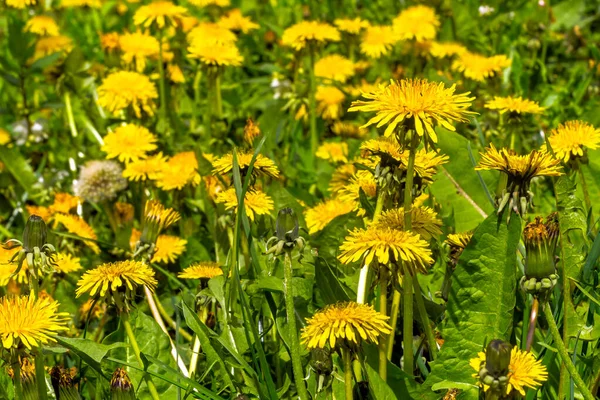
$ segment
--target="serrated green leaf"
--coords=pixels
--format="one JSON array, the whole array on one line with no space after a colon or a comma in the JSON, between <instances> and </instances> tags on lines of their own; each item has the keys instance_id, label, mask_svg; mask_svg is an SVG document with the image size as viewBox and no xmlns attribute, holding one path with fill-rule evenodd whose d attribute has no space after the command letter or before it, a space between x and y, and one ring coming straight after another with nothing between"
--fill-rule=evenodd
<instances>
[{"instance_id":1,"label":"serrated green leaf","mask_svg":"<svg viewBox=\"0 0 600 400\"><path fill-rule=\"evenodd\" d=\"M100 344L88 339L76 338L70 338L57 336L56 339L59 344L72 351L88 365L102 375L102 372L100 366L101 362L108 354L111 350L127 346L123 343L116 343L109 345Z\"/></svg>"}]
</instances>

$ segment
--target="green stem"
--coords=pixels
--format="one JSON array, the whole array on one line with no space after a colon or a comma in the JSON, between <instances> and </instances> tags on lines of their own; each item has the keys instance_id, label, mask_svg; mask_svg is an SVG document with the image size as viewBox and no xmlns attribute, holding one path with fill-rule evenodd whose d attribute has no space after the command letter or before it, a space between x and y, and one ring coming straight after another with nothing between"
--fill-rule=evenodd
<instances>
[{"instance_id":1,"label":"green stem","mask_svg":"<svg viewBox=\"0 0 600 400\"><path fill-rule=\"evenodd\" d=\"M389 274L387 267L383 266L380 271L379 284L380 286L379 311L382 315L387 316L387 290L389 278ZM388 363L387 352L388 342L386 337L381 337L379 343L379 374L383 381L387 381L387 361ZM389 335L393 336L393 332Z\"/></svg>"},{"instance_id":2,"label":"green stem","mask_svg":"<svg viewBox=\"0 0 600 400\"><path fill-rule=\"evenodd\" d=\"M429 346L429 350L432 360L436 360L438 350L436 341L425 306L419 281L417 275L413 279L413 284L415 296L417 304L417 309L420 316L420 319L425 331L425 333Z\"/></svg>"},{"instance_id":3,"label":"green stem","mask_svg":"<svg viewBox=\"0 0 600 400\"><path fill-rule=\"evenodd\" d=\"M168 126L166 119L167 114L166 101L166 89L165 74L163 60L163 34L161 29L159 36L159 55L158 59L159 73L160 77L159 80L160 102L160 118L166 130Z\"/></svg>"},{"instance_id":4,"label":"green stem","mask_svg":"<svg viewBox=\"0 0 600 400\"><path fill-rule=\"evenodd\" d=\"M195 336L192 355L190 361L189 372L190 378L194 379L193 378L195 374L197 368L201 345L199 338ZM205 323L207 318L208 313L208 309L206 305L202 305L198 313L199 318L202 323Z\"/></svg>"},{"instance_id":5,"label":"green stem","mask_svg":"<svg viewBox=\"0 0 600 400\"><path fill-rule=\"evenodd\" d=\"M400 306L401 298L401 292L395 289L393 295L391 308L390 313L390 325L392 329L392 333L388 336L387 351L387 359L391 361L393 350L393 344L397 325Z\"/></svg>"},{"instance_id":6,"label":"green stem","mask_svg":"<svg viewBox=\"0 0 600 400\"><path fill-rule=\"evenodd\" d=\"M64 97L65 107L66 109L68 122L71 133L74 138L78 136L78 132L74 119L71 100L69 91L65 91Z\"/></svg>"},{"instance_id":7,"label":"green stem","mask_svg":"<svg viewBox=\"0 0 600 400\"><path fill-rule=\"evenodd\" d=\"M131 324L129 320L129 314L126 312L122 312L120 316L121 316L121 322L122 322L134 352L136 358L141 367L141 368L145 370L145 367L141 357L141 352L133 331ZM144 378L145 378L150 394L153 400L160 400L159 395L150 375L145 374Z\"/></svg>"},{"instance_id":8,"label":"green stem","mask_svg":"<svg viewBox=\"0 0 600 400\"><path fill-rule=\"evenodd\" d=\"M221 119L223 114L222 107L222 100L221 83L220 85L221 79L220 72L221 71L217 70L214 83L215 87L215 116L219 119Z\"/></svg>"},{"instance_id":9,"label":"green stem","mask_svg":"<svg viewBox=\"0 0 600 400\"><path fill-rule=\"evenodd\" d=\"M345 400L353 400L353 388L352 365L352 359L350 350L344 347L343 346L342 352L344 367L344 373L345 395Z\"/></svg>"},{"instance_id":10,"label":"green stem","mask_svg":"<svg viewBox=\"0 0 600 400\"><path fill-rule=\"evenodd\" d=\"M178 331L180 335L184 337L184 339L190 342L193 340L193 336L183 329L181 326L177 327L177 324L171 317L164 308L157 295L153 294L154 301L160 314L163 318L168 324L171 328Z\"/></svg>"},{"instance_id":11,"label":"green stem","mask_svg":"<svg viewBox=\"0 0 600 400\"><path fill-rule=\"evenodd\" d=\"M550 331L554 339L554 343L562 360L562 364L565 366L571 377L579 389L582 395L585 400L593 400L594 397L582 379L574 365L562 339L554 318L552 311L547 303L543 307Z\"/></svg>"},{"instance_id":12,"label":"green stem","mask_svg":"<svg viewBox=\"0 0 600 400\"><path fill-rule=\"evenodd\" d=\"M193 83L194 99L194 107L192 115L192 118L190 122L190 130L195 131L198 122L200 110L200 86L202 75L202 71L200 63L197 68Z\"/></svg>"},{"instance_id":13,"label":"green stem","mask_svg":"<svg viewBox=\"0 0 600 400\"><path fill-rule=\"evenodd\" d=\"M314 162L314 155L317 150L319 137L317 132L316 113L316 78L314 69L315 65L315 51L314 46L309 45L309 115L310 138L311 150L311 156Z\"/></svg>"},{"instance_id":14,"label":"green stem","mask_svg":"<svg viewBox=\"0 0 600 400\"><path fill-rule=\"evenodd\" d=\"M529 351L531 349L535 333L536 321L537 321L539 305L539 301L537 297L534 297L533 303L531 307L529 320L528 322L528 326L526 344L526 350Z\"/></svg>"},{"instance_id":15,"label":"green stem","mask_svg":"<svg viewBox=\"0 0 600 400\"><path fill-rule=\"evenodd\" d=\"M103 208L108 219L110 227L114 234L116 234L118 230L117 222L116 222L114 214L110 204L108 201L106 201L102 203Z\"/></svg>"},{"instance_id":16,"label":"green stem","mask_svg":"<svg viewBox=\"0 0 600 400\"><path fill-rule=\"evenodd\" d=\"M37 382L38 394L40 400L47 400L47 390L45 378L44 361L42 350L42 346L39 347L40 355L34 358L36 377ZM35 275L30 277L31 284L34 295L34 299L37 300L39 297L40 288L39 284L39 280L37 276L37 270Z\"/></svg>"},{"instance_id":17,"label":"green stem","mask_svg":"<svg viewBox=\"0 0 600 400\"><path fill-rule=\"evenodd\" d=\"M304 376L300 354L300 346L298 338L293 295L292 279L293 271L291 256L290 252L286 252L284 264L284 293L290 343L290 348L294 380L298 396L302 400L308 400L309 398L306 386L304 382Z\"/></svg>"},{"instance_id":18,"label":"green stem","mask_svg":"<svg viewBox=\"0 0 600 400\"><path fill-rule=\"evenodd\" d=\"M16 361L13 365L14 373L14 379L13 379L15 395L15 399L23 399L23 394L21 376L21 368L20 361L17 356Z\"/></svg>"}]
</instances>

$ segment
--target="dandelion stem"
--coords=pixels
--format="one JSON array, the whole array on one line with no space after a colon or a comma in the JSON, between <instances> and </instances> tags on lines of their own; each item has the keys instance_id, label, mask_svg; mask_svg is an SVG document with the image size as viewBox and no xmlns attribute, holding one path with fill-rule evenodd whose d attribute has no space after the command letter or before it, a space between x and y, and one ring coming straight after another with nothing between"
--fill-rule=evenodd
<instances>
[{"instance_id":1,"label":"dandelion stem","mask_svg":"<svg viewBox=\"0 0 600 400\"><path fill-rule=\"evenodd\" d=\"M221 119L223 111L222 110L222 103L221 80L220 72L218 69L215 75L214 79L215 101L215 114L218 119Z\"/></svg>"},{"instance_id":2,"label":"dandelion stem","mask_svg":"<svg viewBox=\"0 0 600 400\"><path fill-rule=\"evenodd\" d=\"M385 266L380 269L379 284L380 286L379 311L382 315L387 316L387 290L389 278L389 272ZM388 342L386 337L382 337L379 342L379 374L383 381L387 381L387 352ZM389 334L393 336L393 331Z\"/></svg>"},{"instance_id":3,"label":"dandelion stem","mask_svg":"<svg viewBox=\"0 0 600 400\"><path fill-rule=\"evenodd\" d=\"M129 320L129 314L126 312L122 312L120 316L121 316L121 322L122 322L132 347L137 360L141 367L141 368L145 370L145 367L141 357L141 352L133 331L131 324ZM160 400L160 398L156 388L150 376L146 374L144 377L146 381L148 388L153 400Z\"/></svg>"},{"instance_id":4,"label":"dandelion stem","mask_svg":"<svg viewBox=\"0 0 600 400\"><path fill-rule=\"evenodd\" d=\"M300 346L298 338L292 287L293 266L292 265L291 255L289 251L285 251L284 272L284 292L290 343L290 348L294 380L298 396L302 400L308 400L308 393L304 381L304 375L300 355Z\"/></svg>"},{"instance_id":5,"label":"dandelion stem","mask_svg":"<svg viewBox=\"0 0 600 400\"><path fill-rule=\"evenodd\" d=\"M315 50L314 46L310 45L309 48L309 116L310 138L311 150L311 155L314 161L314 154L316 153L318 145L318 139L316 117L316 91L315 62Z\"/></svg>"},{"instance_id":6,"label":"dandelion stem","mask_svg":"<svg viewBox=\"0 0 600 400\"><path fill-rule=\"evenodd\" d=\"M197 367L201 346L199 338L195 335L192 355L190 361L189 371L190 379L194 377ZM208 309L206 303L198 310L198 314L199 318L202 323L206 323L208 313Z\"/></svg>"},{"instance_id":7,"label":"dandelion stem","mask_svg":"<svg viewBox=\"0 0 600 400\"><path fill-rule=\"evenodd\" d=\"M393 352L393 345L398 318L399 311L401 300L401 292L395 289L394 290L390 312L390 324L393 328L392 333L388 336L387 351L387 359L391 360Z\"/></svg>"},{"instance_id":8,"label":"dandelion stem","mask_svg":"<svg viewBox=\"0 0 600 400\"><path fill-rule=\"evenodd\" d=\"M65 107L67 114L67 118L70 130L73 137L74 138L78 136L78 132L74 119L71 100L69 91L65 91L64 96Z\"/></svg>"},{"instance_id":9,"label":"dandelion stem","mask_svg":"<svg viewBox=\"0 0 600 400\"><path fill-rule=\"evenodd\" d=\"M164 308L157 295L155 293L152 295L157 309L162 317L167 323L171 328L178 331L180 335L184 337L184 339L191 342L193 340L193 336L183 329L181 326L177 327L177 324L171 317Z\"/></svg>"},{"instance_id":10,"label":"dandelion stem","mask_svg":"<svg viewBox=\"0 0 600 400\"><path fill-rule=\"evenodd\" d=\"M47 390L45 376L44 363L44 359L42 351L42 346L39 347L40 355L34 358L35 369L37 384L38 392L38 396L40 400L47 400ZM39 295L40 289L38 277L36 270L36 275L30 276L31 284L33 291L35 300L39 300ZM20 366L19 362L16 363Z\"/></svg>"},{"instance_id":11,"label":"dandelion stem","mask_svg":"<svg viewBox=\"0 0 600 400\"><path fill-rule=\"evenodd\" d=\"M579 374L572 361L563 341L553 316L552 311L548 304L544 304L543 309L548 323L549 329L554 339L554 343L562 360L563 365L565 366L571 377L579 389L582 395L585 400L593 400L594 397Z\"/></svg>"},{"instance_id":12,"label":"dandelion stem","mask_svg":"<svg viewBox=\"0 0 600 400\"><path fill-rule=\"evenodd\" d=\"M20 361L17 356L16 361L13 365L14 375L13 373L14 378L13 381L14 383L15 399L23 399L23 394L21 376L21 368Z\"/></svg>"},{"instance_id":13,"label":"dandelion stem","mask_svg":"<svg viewBox=\"0 0 600 400\"><path fill-rule=\"evenodd\" d=\"M526 343L526 351L530 351L534 337L537 318L538 316L539 301L537 297L534 297L532 306L530 314L528 331Z\"/></svg>"},{"instance_id":14,"label":"dandelion stem","mask_svg":"<svg viewBox=\"0 0 600 400\"><path fill-rule=\"evenodd\" d=\"M163 60L163 35L162 30L160 30L159 37L159 53L158 57L159 75L160 105L160 119L164 125L164 129L168 130L168 125L166 119L167 115L166 100L166 93L165 74Z\"/></svg>"},{"instance_id":15,"label":"dandelion stem","mask_svg":"<svg viewBox=\"0 0 600 400\"><path fill-rule=\"evenodd\" d=\"M417 307L420 316L421 322L424 328L426 337L429 345L429 352L433 361L437 358L437 343L430 322L425 306L419 281L416 275L413 280L413 284Z\"/></svg>"},{"instance_id":16,"label":"dandelion stem","mask_svg":"<svg viewBox=\"0 0 600 400\"><path fill-rule=\"evenodd\" d=\"M202 75L202 70L199 64L197 68L193 83L194 99L194 105L191 122L190 123L190 127L191 131L195 131L198 121L198 117L200 110L200 86Z\"/></svg>"},{"instance_id":17,"label":"dandelion stem","mask_svg":"<svg viewBox=\"0 0 600 400\"><path fill-rule=\"evenodd\" d=\"M352 365L352 358L351 353L349 349L343 346L342 352L344 367L344 372L345 394L345 400L353 400L353 388Z\"/></svg>"}]
</instances>

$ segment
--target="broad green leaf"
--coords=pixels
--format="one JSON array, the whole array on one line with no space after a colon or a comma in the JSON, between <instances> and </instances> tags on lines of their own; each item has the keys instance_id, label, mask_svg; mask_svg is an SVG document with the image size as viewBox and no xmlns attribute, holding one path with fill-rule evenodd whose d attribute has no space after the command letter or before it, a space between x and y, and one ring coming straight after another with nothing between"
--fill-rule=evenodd
<instances>
[{"instance_id":1,"label":"broad green leaf","mask_svg":"<svg viewBox=\"0 0 600 400\"><path fill-rule=\"evenodd\" d=\"M315 260L315 280L317 288L325 304L333 304L342 301L347 301L357 296L352 293L350 289L344 286L336 276L335 272L339 273L339 271L335 270L321 257L317 257Z\"/></svg>"},{"instance_id":2,"label":"broad green leaf","mask_svg":"<svg viewBox=\"0 0 600 400\"><path fill-rule=\"evenodd\" d=\"M476 229L470 242L463 252L453 275L445 319L442 325L442 334L445 341L438 359L432 363L432 370L425 383L429 388L444 381L455 382L462 387L466 384L475 384L471 374L475 373L469 365L469 360L477 356L487 342L496 339L510 340L516 296L516 252L521 233L521 222L518 216L513 215L507 225L505 212L502 216L491 215ZM463 392L464 398L477 399L477 390Z\"/></svg>"},{"instance_id":3,"label":"broad green leaf","mask_svg":"<svg viewBox=\"0 0 600 400\"><path fill-rule=\"evenodd\" d=\"M0 161L2 161L5 167L24 190L32 196L34 191L33 185L38 181L31 167L26 160L16 148L9 148L5 146L0 146Z\"/></svg>"},{"instance_id":4,"label":"broad green leaf","mask_svg":"<svg viewBox=\"0 0 600 400\"><path fill-rule=\"evenodd\" d=\"M118 348L125 347L125 343L116 343L109 345L100 344L88 339L63 337L57 336L56 339L59 344L72 351L88 365L101 374L102 373L100 365L102 361L108 354L112 350Z\"/></svg>"},{"instance_id":5,"label":"broad green leaf","mask_svg":"<svg viewBox=\"0 0 600 400\"><path fill-rule=\"evenodd\" d=\"M369 382L369 389L372 395L374 400L394 400L399 399L385 381L381 378L376 370L368 364L364 364L366 369Z\"/></svg>"}]
</instances>

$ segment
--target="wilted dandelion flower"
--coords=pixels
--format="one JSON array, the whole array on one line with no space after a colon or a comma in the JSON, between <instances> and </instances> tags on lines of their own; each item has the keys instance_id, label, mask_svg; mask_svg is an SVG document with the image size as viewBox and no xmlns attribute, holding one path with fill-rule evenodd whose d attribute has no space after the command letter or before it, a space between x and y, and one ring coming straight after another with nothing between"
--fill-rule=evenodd
<instances>
[{"instance_id":1,"label":"wilted dandelion flower","mask_svg":"<svg viewBox=\"0 0 600 400\"><path fill-rule=\"evenodd\" d=\"M374 260L383 265L390 263L397 265L404 261L413 275L417 272L427 273L427 267L433 263L428 243L415 233L388 228L379 228L375 226L370 226L365 229L356 228L346 237L344 242L340 247L340 253L338 258L343 265L363 259L364 264L371 264Z\"/></svg>"},{"instance_id":2,"label":"wilted dandelion flower","mask_svg":"<svg viewBox=\"0 0 600 400\"><path fill-rule=\"evenodd\" d=\"M318 86L316 91L315 98L318 102L317 107L317 112L321 115L323 119L330 120L336 120L340 118L343 112L342 105L345 99L345 94L335 86Z\"/></svg>"},{"instance_id":3,"label":"wilted dandelion flower","mask_svg":"<svg viewBox=\"0 0 600 400\"><path fill-rule=\"evenodd\" d=\"M202 261L203 262L198 262L191 265L178 274L178 278L189 279L206 280L210 279L214 277L223 275L223 271L220 265L216 262L212 262Z\"/></svg>"},{"instance_id":4,"label":"wilted dandelion flower","mask_svg":"<svg viewBox=\"0 0 600 400\"><path fill-rule=\"evenodd\" d=\"M253 165L252 173L254 177L265 176L275 178L279 178L279 170L272 160L260 154L258 154ZM233 153L229 153L212 162L214 174L226 175L233 171ZM242 176L244 176L248 173L250 164L254 155L254 151L248 151L246 152L237 152L237 162Z\"/></svg>"},{"instance_id":5,"label":"wilted dandelion flower","mask_svg":"<svg viewBox=\"0 0 600 400\"><path fill-rule=\"evenodd\" d=\"M333 198L320 203L304 212L307 227L310 235L318 232L325 228L329 223L339 216L347 214L353 211L355 207L354 202L347 202L337 198Z\"/></svg>"},{"instance_id":6,"label":"wilted dandelion flower","mask_svg":"<svg viewBox=\"0 0 600 400\"><path fill-rule=\"evenodd\" d=\"M510 395L516 391L525 397L525 388L537 389L543 382L547 380L547 371L545 366L530 352L521 350L514 346L511 351L510 361L508 369L508 383L506 387L506 395ZM474 377L479 377L479 372L482 366L486 365L486 352L479 352L477 357L470 360L471 367L478 372ZM480 382L480 387L481 385L486 393L491 387Z\"/></svg>"},{"instance_id":7,"label":"wilted dandelion flower","mask_svg":"<svg viewBox=\"0 0 600 400\"><path fill-rule=\"evenodd\" d=\"M123 177L131 181L144 181L148 179L154 180L159 178L161 171L165 170L167 163L167 158L162 155L162 152L143 159L140 159L126 164L126 166L123 172Z\"/></svg>"},{"instance_id":8,"label":"wilted dandelion flower","mask_svg":"<svg viewBox=\"0 0 600 400\"><path fill-rule=\"evenodd\" d=\"M5 296L0 299L0 340L4 349L19 349L23 346L30 350L56 340L52 337L59 332L68 330L66 325L70 314L58 312L59 305L56 301L46 298L35 299L33 293L25 296Z\"/></svg>"},{"instance_id":9,"label":"wilted dandelion flower","mask_svg":"<svg viewBox=\"0 0 600 400\"><path fill-rule=\"evenodd\" d=\"M225 66L240 66L243 61L243 57L234 43L221 43L217 42L213 43L208 42L208 43L198 40L194 40L188 49L188 57L194 59L199 59L204 65Z\"/></svg>"},{"instance_id":10,"label":"wilted dandelion flower","mask_svg":"<svg viewBox=\"0 0 600 400\"><path fill-rule=\"evenodd\" d=\"M55 225L59 224L63 225L68 232L84 239L91 239L89 240L84 240L85 244L91 248L94 253L99 254L100 250L98 246L95 242L97 240L97 236L91 226L79 216L66 214L57 214L53 217Z\"/></svg>"},{"instance_id":11,"label":"wilted dandelion flower","mask_svg":"<svg viewBox=\"0 0 600 400\"><path fill-rule=\"evenodd\" d=\"M136 161L140 159L146 158L147 154L157 148L156 144L157 140L156 136L143 126L134 124L128 124L117 127L114 131L107 134L104 138L104 143L100 149L107 153L107 159L114 158L118 158L119 161L124 162Z\"/></svg>"},{"instance_id":12,"label":"wilted dandelion flower","mask_svg":"<svg viewBox=\"0 0 600 400\"><path fill-rule=\"evenodd\" d=\"M360 126L350 122L342 121L336 121L331 127L331 131L338 136L350 138L358 138L356 139L364 138L368 134L368 130Z\"/></svg>"},{"instance_id":13,"label":"wilted dandelion flower","mask_svg":"<svg viewBox=\"0 0 600 400\"><path fill-rule=\"evenodd\" d=\"M59 36L59 28L57 24L52 17L43 15L37 15L39 16L34 16L28 20L25 26L25 30L34 34L41 36Z\"/></svg>"},{"instance_id":14,"label":"wilted dandelion flower","mask_svg":"<svg viewBox=\"0 0 600 400\"><path fill-rule=\"evenodd\" d=\"M287 28L283 33L282 40L282 44L293 48L297 51L301 50L311 43L314 44L320 44L322 45L328 42L340 40L340 33L336 28L326 23L318 21L302 21Z\"/></svg>"},{"instance_id":15,"label":"wilted dandelion flower","mask_svg":"<svg viewBox=\"0 0 600 400\"><path fill-rule=\"evenodd\" d=\"M315 63L315 76L328 80L344 83L355 74L354 63L350 60L338 54L332 54L322 58Z\"/></svg>"},{"instance_id":16,"label":"wilted dandelion flower","mask_svg":"<svg viewBox=\"0 0 600 400\"><path fill-rule=\"evenodd\" d=\"M157 173L155 179L157 187L158 187L165 191L174 190L180 190L184 187L189 184L196 186L200 183L200 176L197 171L198 165L196 157L194 152L181 152L172 157L163 165L163 169Z\"/></svg>"},{"instance_id":17,"label":"wilted dandelion flower","mask_svg":"<svg viewBox=\"0 0 600 400\"><path fill-rule=\"evenodd\" d=\"M532 114L541 114L545 109L544 107L540 107L538 103L521 97L502 97L494 96L493 100L486 103L485 108L496 110L501 114L508 112L512 113L525 114L527 113Z\"/></svg>"},{"instance_id":18,"label":"wilted dandelion flower","mask_svg":"<svg viewBox=\"0 0 600 400\"><path fill-rule=\"evenodd\" d=\"M405 40L413 39L420 42L434 39L437 33L437 30L440 25L440 21L433 8L422 5L417 5L404 9L393 21L393 29L400 39Z\"/></svg>"},{"instance_id":19,"label":"wilted dandelion flower","mask_svg":"<svg viewBox=\"0 0 600 400\"><path fill-rule=\"evenodd\" d=\"M245 34L251 31L259 28L259 25L255 23L248 17L243 16L240 9L231 9L225 16L223 16L219 19L217 23L218 25L233 31L237 31L241 32Z\"/></svg>"},{"instance_id":20,"label":"wilted dandelion flower","mask_svg":"<svg viewBox=\"0 0 600 400\"><path fill-rule=\"evenodd\" d=\"M366 30L361 39L360 44L360 52L365 55L371 58L376 59L388 54L392 48L399 40L397 36L394 32L391 26L369 26Z\"/></svg>"},{"instance_id":21,"label":"wilted dandelion flower","mask_svg":"<svg viewBox=\"0 0 600 400\"><path fill-rule=\"evenodd\" d=\"M466 47L459 43L451 42L435 42L435 41L430 44L429 52L433 57L438 58L444 58L451 57L457 55L462 55L468 51Z\"/></svg>"},{"instance_id":22,"label":"wilted dandelion flower","mask_svg":"<svg viewBox=\"0 0 600 400\"><path fill-rule=\"evenodd\" d=\"M60 192L62 193L55 193L54 197L54 201L52 205L50 205L48 209L51 214L58 213L62 213L67 214L81 203L81 199L68 193ZM46 220L50 218L41 217Z\"/></svg>"},{"instance_id":23,"label":"wilted dandelion flower","mask_svg":"<svg viewBox=\"0 0 600 400\"><path fill-rule=\"evenodd\" d=\"M175 25L179 24L179 20L187 13L187 9L184 7L176 5L169 1L155 1L151 3L140 7L133 16L133 21L135 25L149 27L155 23L158 28L162 29L166 24Z\"/></svg>"},{"instance_id":24,"label":"wilted dandelion flower","mask_svg":"<svg viewBox=\"0 0 600 400\"><path fill-rule=\"evenodd\" d=\"M67 253L59 253L55 258L55 264L53 267L55 271L64 274L66 274L78 271L84 268L80 265L80 259L71 255Z\"/></svg>"},{"instance_id":25,"label":"wilted dandelion flower","mask_svg":"<svg viewBox=\"0 0 600 400\"><path fill-rule=\"evenodd\" d=\"M129 66L133 65L135 70L140 73L143 72L146 66L146 61L149 57L153 57L159 55L159 43L157 39L150 35L142 32L135 32L133 33L125 33L119 37L119 47L122 52L121 57L125 65Z\"/></svg>"},{"instance_id":26,"label":"wilted dandelion flower","mask_svg":"<svg viewBox=\"0 0 600 400\"><path fill-rule=\"evenodd\" d=\"M147 76L139 73L126 71L119 71L111 74L105 78L102 84L98 89L98 104L106 109L111 113L116 114L131 106L137 118L141 118L142 110L148 114L153 116L155 107L154 100L158 98L156 87Z\"/></svg>"},{"instance_id":27,"label":"wilted dandelion flower","mask_svg":"<svg viewBox=\"0 0 600 400\"><path fill-rule=\"evenodd\" d=\"M256 189L250 189L246 191L244 198L244 207L246 214L251 221L254 221L256 215L268 215L274 210L274 204L272 198L260 190ZM232 188L218 194L215 201L218 203L224 203L226 210L237 209L238 205L236 190Z\"/></svg>"},{"instance_id":28,"label":"wilted dandelion flower","mask_svg":"<svg viewBox=\"0 0 600 400\"><path fill-rule=\"evenodd\" d=\"M427 241L440 236L442 233L442 222L438 217L436 212L432 209L428 207L413 207L411 210L411 231L417 234L423 239ZM389 228L402 231L404 228L404 207L399 208L390 209L383 212L368 226L379 229Z\"/></svg>"},{"instance_id":29,"label":"wilted dandelion flower","mask_svg":"<svg viewBox=\"0 0 600 400\"><path fill-rule=\"evenodd\" d=\"M127 308L126 302L134 295L138 286L142 286L147 287L150 291L154 291L158 283L153 270L143 262L127 260L110 263L105 263L93 269L86 272L79 280L77 284L76 297L80 297L83 293L89 293L92 297L98 295L101 297L110 297L116 300L117 306L122 301Z\"/></svg>"},{"instance_id":30,"label":"wilted dandelion flower","mask_svg":"<svg viewBox=\"0 0 600 400\"><path fill-rule=\"evenodd\" d=\"M159 235L156 242L156 251L153 256L152 259L153 262L167 263L171 263L175 262L178 257L184 252L186 248L187 240L179 238L180 237L169 235Z\"/></svg>"},{"instance_id":31,"label":"wilted dandelion flower","mask_svg":"<svg viewBox=\"0 0 600 400\"><path fill-rule=\"evenodd\" d=\"M328 306L317 312L309 319L301 335L301 343L310 349L315 348L323 348L328 344L331 349L341 345L358 345L363 341L377 344L380 336L389 334L392 330L387 321L390 318L374 310L372 306L353 302L346 302Z\"/></svg>"},{"instance_id":32,"label":"wilted dandelion flower","mask_svg":"<svg viewBox=\"0 0 600 400\"><path fill-rule=\"evenodd\" d=\"M600 145L600 130L588 123L581 121L567 121L551 131L548 139L549 143L557 158L565 162L578 157L583 157L586 148L595 149Z\"/></svg>"},{"instance_id":33,"label":"wilted dandelion flower","mask_svg":"<svg viewBox=\"0 0 600 400\"><path fill-rule=\"evenodd\" d=\"M338 19L334 20L334 24L339 31L354 35L358 35L362 30L369 27L370 25L369 21L357 17L353 19Z\"/></svg>"},{"instance_id":34,"label":"wilted dandelion flower","mask_svg":"<svg viewBox=\"0 0 600 400\"><path fill-rule=\"evenodd\" d=\"M114 200L119 192L127 187L127 181L122 176L122 168L116 161L95 160L87 162L81 169L79 177L74 186L74 190L76 195L90 202L99 203Z\"/></svg>"},{"instance_id":35,"label":"wilted dandelion flower","mask_svg":"<svg viewBox=\"0 0 600 400\"><path fill-rule=\"evenodd\" d=\"M473 80L482 82L487 78L492 77L503 70L505 68L511 65L511 60L503 55L499 55L488 57L479 54L468 52L459 55L452 65L452 69L461 72L465 77Z\"/></svg>"},{"instance_id":36,"label":"wilted dandelion flower","mask_svg":"<svg viewBox=\"0 0 600 400\"><path fill-rule=\"evenodd\" d=\"M42 37L37 40L35 47L35 52L33 58L36 60L47 56L57 52L63 52L67 53L71 51L73 47L72 41L69 37L61 35L53 36Z\"/></svg>"},{"instance_id":37,"label":"wilted dandelion flower","mask_svg":"<svg viewBox=\"0 0 600 400\"><path fill-rule=\"evenodd\" d=\"M347 155L348 157L348 147L347 143L343 142L325 142L318 147L316 154L315 152L316 157L335 163L344 163L348 162Z\"/></svg>"},{"instance_id":38,"label":"wilted dandelion flower","mask_svg":"<svg viewBox=\"0 0 600 400\"><path fill-rule=\"evenodd\" d=\"M391 81L390 85L385 86L381 85L378 90L370 93L363 93L363 97L371 101L354 101L348 111L377 112L376 116L370 119L363 127L366 127L376 123L378 128L387 124L384 136L391 136L399 124L410 121L419 136L427 136L432 142L437 142L437 135L434 130L434 123L454 132L455 128L450 122L468 122L467 116L475 113L467 110L471 105L474 98L468 96L470 92L455 95L455 84L447 89L443 83L435 83L419 79L406 79L401 81Z\"/></svg>"}]
</instances>

